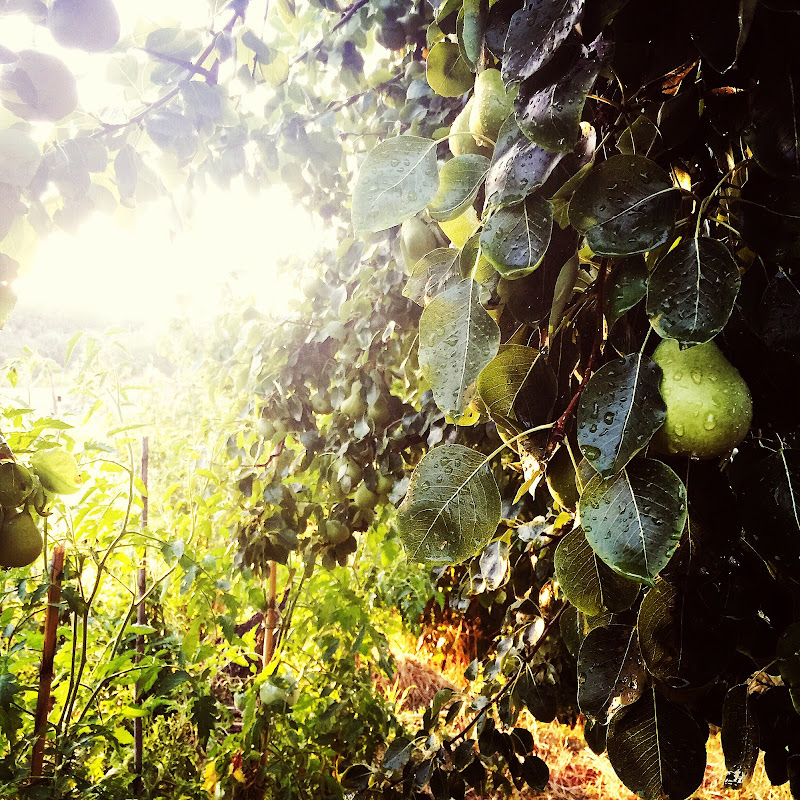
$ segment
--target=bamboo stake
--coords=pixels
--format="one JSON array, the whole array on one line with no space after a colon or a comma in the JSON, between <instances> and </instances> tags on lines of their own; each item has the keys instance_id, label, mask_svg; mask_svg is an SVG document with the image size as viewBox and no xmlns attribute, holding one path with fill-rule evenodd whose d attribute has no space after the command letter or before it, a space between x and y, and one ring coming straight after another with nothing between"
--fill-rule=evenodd
<instances>
[{"instance_id":1,"label":"bamboo stake","mask_svg":"<svg viewBox=\"0 0 800 800\"><path fill-rule=\"evenodd\" d=\"M143 790L142 774L143 768L143 719L137 716L134 720L134 771L135 777L132 787L134 797L140 797ZM147 624L144 598L147 590L146 581L146 555L143 554L141 564L137 572L137 624L142 625ZM142 453L141 476L145 490L142 500L142 529L146 529L148 522L148 492L149 438L143 436L142 445ZM135 662L140 663L145 651L145 639L143 634L138 634L136 641L136 653ZM136 681L134 697L137 704L141 697L140 683Z\"/></svg>"},{"instance_id":2,"label":"bamboo stake","mask_svg":"<svg viewBox=\"0 0 800 800\"><path fill-rule=\"evenodd\" d=\"M262 669L266 668L274 654L275 632L277 625L276 594L277 594L277 563L272 560L269 564L270 569L268 589L268 602L262 662Z\"/></svg>"},{"instance_id":3,"label":"bamboo stake","mask_svg":"<svg viewBox=\"0 0 800 800\"><path fill-rule=\"evenodd\" d=\"M32 753L30 775L34 779L41 777L43 766L51 693L51 688L54 675L53 667L56 648L59 607L61 596L61 583L63 572L65 553L63 545L58 544L53 548L45 623L45 630L39 678L39 687L35 715L34 730L37 737Z\"/></svg>"}]
</instances>

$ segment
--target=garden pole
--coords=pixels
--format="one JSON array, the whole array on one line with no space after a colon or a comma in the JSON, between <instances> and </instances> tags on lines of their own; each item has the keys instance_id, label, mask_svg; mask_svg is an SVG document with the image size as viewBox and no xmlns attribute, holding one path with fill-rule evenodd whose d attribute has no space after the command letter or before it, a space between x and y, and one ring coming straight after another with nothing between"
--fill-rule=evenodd
<instances>
[{"instance_id":1,"label":"garden pole","mask_svg":"<svg viewBox=\"0 0 800 800\"><path fill-rule=\"evenodd\" d=\"M143 759L143 719L137 716L134 720L134 768L135 778L132 786L134 797L140 797L143 789L142 779ZM142 453L141 476L144 489L141 514L142 530L146 529L148 522L148 474L149 452L149 437L143 437L142 444ZM146 554L143 553L141 564L137 571L137 625L143 625L147 624L144 598L146 593ZM145 648L145 641L144 634L139 633L136 640L136 663L140 662L144 654ZM135 702L139 703L141 697L140 682L137 680L135 687Z\"/></svg>"},{"instance_id":2,"label":"garden pole","mask_svg":"<svg viewBox=\"0 0 800 800\"><path fill-rule=\"evenodd\" d=\"M65 552L63 545L57 543L53 549L45 621L45 629L39 678L39 687L35 714L34 729L37 738L33 748L31 762L31 778L41 778L47 733L47 727L50 704L54 659L56 648L58 617Z\"/></svg>"},{"instance_id":3,"label":"garden pole","mask_svg":"<svg viewBox=\"0 0 800 800\"><path fill-rule=\"evenodd\" d=\"M266 667L270 661L274 652L275 631L277 626L276 597L277 589L277 565L275 561L271 561L269 564L270 571L269 575L268 594L267 601L268 601L262 664L262 669Z\"/></svg>"}]
</instances>

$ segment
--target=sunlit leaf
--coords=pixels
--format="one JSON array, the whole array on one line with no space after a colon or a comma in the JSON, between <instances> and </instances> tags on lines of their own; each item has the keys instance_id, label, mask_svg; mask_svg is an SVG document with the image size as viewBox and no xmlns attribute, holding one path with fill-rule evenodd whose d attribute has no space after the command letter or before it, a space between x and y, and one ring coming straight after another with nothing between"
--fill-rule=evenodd
<instances>
[{"instance_id":1,"label":"sunlit leaf","mask_svg":"<svg viewBox=\"0 0 800 800\"><path fill-rule=\"evenodd\" d=\"M474 81L474 75L467 61L462 57L458 44L447 41L441 41L434 45L429 52L426 64L426 76L429 84L436 94L446 97L454 97L462 95L472 88Z\"/></svg>"},{"instance_id":2,"label":"sunlit leaf","mask_svg":"<svg viewBox=\"0 0 800 800\"><path fill-rule=\"evenodd\" d=\"M434 220L451 220L461 215L474 200L486 176L490 164L489 159L484 156L473 154L467 154L448 160L440 171L438 192L428 207L428 212Z\"/></svg>"}]
</instances>

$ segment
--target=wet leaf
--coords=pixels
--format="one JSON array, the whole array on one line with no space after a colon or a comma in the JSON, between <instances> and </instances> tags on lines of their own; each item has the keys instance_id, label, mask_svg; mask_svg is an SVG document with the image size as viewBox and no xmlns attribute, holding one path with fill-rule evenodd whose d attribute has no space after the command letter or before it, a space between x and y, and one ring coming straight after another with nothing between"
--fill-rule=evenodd
<instances>
[{"instance_id":1,"label":"wet leaf","mask_svg":"<svg viewBox=\"0 0 800 800\"><path fill-rule=\"evenodd\" d=\"M512 16L505 42L502 69L503 82L507 84L528 78L543 67L553 56L580 20L583 10L584 0L526 0L525 5Z\"/></svg>"},{"instance_id":2,"label":"wet leaf","mask_svg":"<svg viewBox=\"0 0 800 800\"><path fill-rule=\"evenodd\" d=\"M699 344L709 341L721 331L730 317L740 286L738 267L726 245L715 239L701 237L683 240L658 261L648 280L647 299L647 312L653 326L662 338L673 338L687 344Z\"/></svg>"},{"instance_id":3,"label":"wet leaf","mask_svg":"<svg viewBox=\"0 0 800 800\"><path fill-rule=\"evenodd\" d=\"M635 306L646 296L647 290L648 271L643 258L639 256L623 260L614 267L606 280L604 292L604 312L610 329L621 318L623 314Z\"/></svg>"},{"instance_id":4,"label":"wet leaf","mask_svg":"<svg viewBox=\"0 0 800 800\"><path fill-rule=\"evenodd\" d=\"M455 266L458 256L458 251L452 248L437 248L424 256L414 265L412 272L403 291L403 295L419 305L424 306L428 300L461 280Z\"/></svg>"},{"instance_id":5,"label":"wet leaf","mask_svg":"<svg viewBox=\"0 0 800 800\"><path fill-rule=\"evenodd\" d=\"M725 788L733 790L740 790L753 774L759 754L759 729L757 717L751 703L746 685L733 686L727 693L723 702L721 740L727 772L725 779Z\"/></svg>"},{"instance_id":6,"label":"wet leaf","mask_svg":"<svg viewBox=\"0 0 800 800\"><path fill-rule=\"evenodd\" d=\"M587 95L591 90L604 63L610 58L612 49L609 42L599 37L587 47L581 47L575 62L565 74L554 75L552 81L544 83L537 74L522 83L514 103L516 118L520 128L529 139L547 150L557 152L570 152L581 137L580 123Z\"/></svg>"},{"instance_id":7,"label":"wet leaf","mask_svg":"<svg viewBox=\"0 0 800 800\"><path fill-rule=\"evenodd\" d=\"M508 206L495 210L485 223L481 236L481 244L482 252L504 278L511 279L521 278L531 273L541 264L549 245L553 227L552 206L548 201L537 195L531 195L523 202L513 206Z\"/></svg>"},{"instance_id":8,"label":"wet leaf","mask_svg":"<svg viewBox=\"0 0 800 800\"><path fill-rule=\"evenodd\" d=\"M562 158L564 154L550 152L537 145L522 133L513 115L506 120L500 131L486 179L486 203L489 208L517 204L545 182Z\"/></svg>"},{"instance_id":9,"label":"wet leaf","mask_svg":"<svg viewBox=\"0 0 800 800\"><path fill-rule=\"evenodd\" d=\"M405 498L398 511L398 531L410 558L432 564L446 564L459 563L481 551L492 537L500 521L501 503L499 490L484 455L462 445L446 444L435 448L425 455L415 469Z\"/></svg>"},{"instance_id":10,"label":"wet leaf","mask_svg":"<svg viewBox=\"0 0 800 800\"><path fill-rule=\"evenodd\" d=\"M566 599L580 611L590 616L596 616L606 611L620 612L630 607L635 601L639 592L639 584L616 573L598 558L579 526L563 537L559 543L554 556L554 568L556 578Z\"/></svg>"},{"instance_id":11,"label":"wet leaf","mask_svg":"<svg viewBox=\"0 0 800 800\"><path fill-rule=\"evenodd\" d=\"M624 576L650 584L668 562L679 543L687 519L686 490L680 479L665 463L651 459L636 459L616 477L606 480L597 474L587 485L579 503L581 520L587 539L596 553L605 563Z\"/></svg>"},{"instance_id":12,"label":"wet leaf","mask_svg":"<svg viewBox=\"0 0 800 800\"><path fill-rule=\"evenodd\" d=\"M474 200L487 174L490 162L484 155L466 154L451 159L444 164L440 172L438 192L428 207L429 215L436 220L451 220L461 215Z\"/></svg>"},{"instance_id":13,"label":"wet leaf","mask_svg":"<svg viewBox=\"0 0 800 800\"><path fill-rule=\"evenodd\" d=\"M577 415L579 444L584 455L597 472L604 478L610 478L628 464L633 457L645 447L666 418L666 406L659 390L662 370L650 359L639 352L605 364L591 376L581 397Z\"/></svg>"},{"instance_id":14,"label":"wet leaf","mask_svg":"<svg viewBox=\"0 0 800 800\"><path fill-rule=\"evenodd\" d=\"M361 167L353 193L352 210L352 221L356 233L376 232L390 228L413 216L426 207L436 197L439 181L436 154L436 142L421 137L406 135L386 140L375 147L368 155Z\"/></svg>"},{"instance_id":15,"label":"wet leaf","mask_svg":"<svg viewBox=\"0 0 800 800\"><path fill-rule=\"evenodd\" d=\"M759 0L740 0L734 3L724 0L710 0L695 8L691 18L692 37L704 58L720 73L724 73L734 65L746 41Z\"/></svg>"},{"instance_id":16,"label":"wet leaf","mask_svg":"<svg viewBox=\"0 0 800 800\"><path fill-rule=\"evenodd\" d=\"M406 737L398 736L389 745L386 749L383 759L383 767L390 771L402 769L409 760L414 748L413 742L409 741Z\"/></svg>"},{"instance_id":17,"label":"wet leaf","mask_svg":"<svg viewBox=\"0 0 800 800\"><path fill-rule=\"evenodd\" d=\"M605 724L613 701L619 697L622 705L629 705L639 699L646 685L647 678L639 653L637 632L635 627L626 625L612 625L594 629L587 634L580 647L577 670L578 680L578 702L580 711L592 720Z\"/></svg>"},{"instance_id":18,"label":"wet leaf","mask_svg":"<svg viewBox=\"0 0 800 800\"><path fill-rule=\"evenodd\" d=\"M584 725L583 733L585 742L597 756L605 752L608 728L607 725L592 722L588 719Z\"/></svg>"},{"instance_id":19,"label":"wet leaf","mask_svg":"<svg viewBox=\"0 0 800 800\"><path fill-rule=\"evenodd\" d=\"M436 94L445 97L457 97L467 92L472 88L474 81L474 75L467 61L462 57L458 44L448 41L441 41L434 45L429 52L426 64L426 76L429 84Z\"/></svg>"},{"instance_id":20,"label":"wet leaf","mask_svg":"<svg viewBox=\"0 0 800 800\"><path fill-rule=\"evenodd\" d=\"M426 379L432 387L434 398L439 408L456 420L465 412L475 393L475 384L481 371L499 351L500 329L479 302L480 285L470 278L437 295L424 310L420 322L419 362Z\"/></svg>"},{"instance_id":21,"label":"wet leaf","mask_svg":"<svg viewBox=\"0 0 800 800\"><path fill-rule=\"evenodd\" d=\"M653 690L645 693L640 700L616 713L610 723L607 741L608 756L615 771L626 786L645 800L662 800L665 795L672 800L685 800L702 784L706 763L706 744L708 729L700 726L691 715Z\"/></svg>"},{"instance_id":22,"label":"wet leaf","mask_svg":"<svg viewBox=\"0 0 800 800\"><path fill-rule=\"evenodd\" d=\"M598 255L623 256L648 251L667 241L674 225L678 196L668 175L656 164L643 156L620 154L594 166L575 191L569 206L570 223L586 235L589 246Z\"/></svg>"},{"instance_id":23,"label":"wet leaf","mask_svg":"<svg viewBox=\"0 0 800 800\"><path fill-rule=\"evenodd\" d=\"M551 685L543 685L538 683L530 666L526 665L520 673L514 685L513 691L514 695L519 701L523 702L536 720L547 723L554 720L558 711L557 695L555 687Z\"/></svg>"}]
</instances>

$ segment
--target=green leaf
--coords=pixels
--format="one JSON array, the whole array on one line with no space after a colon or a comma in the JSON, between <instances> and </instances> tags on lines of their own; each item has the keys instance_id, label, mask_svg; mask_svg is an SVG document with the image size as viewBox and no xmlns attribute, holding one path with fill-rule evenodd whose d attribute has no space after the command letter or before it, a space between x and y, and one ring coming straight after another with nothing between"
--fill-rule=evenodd
<instances>
[{"instance_id":1,"label":"green leaf","mask_svg":"<svg viewBox=\"0 0 800 800\"><path fill-rule=\"evenodd\" d=\"M564 595L570 603L583 613L590 616L596 616L606 611L620 612L630 607L635 601L639 592L639 584L616 573L598 558L582 530L579 526L562 538L554 554L554 565L555 575Z\"/></svg>"},{"instance_id":2,"label":"green leaf","mask_svg":"<svg viewBox=\"0 0 800 800\"><path fill-rule=\"evenodd\" d=\"M615 714L610 723L607 740L608 757L617 775L629 789L645 800L662 800L665 796L673 800L685 800L702 784L706 763L706 742L708 735L707 725L702 727L688 712L672 704L654 690L650 690L638 701Z\"/></svg>"},{"instance_id":3,"label":"green leaf","mask_svg":"<svg viewBox=\"0 0 800 800\"><path fill-rule=\"evenodd\" d=\"M501 345L497 355L480 373L477 386L478 392L493 419L515 420L514 408L524 384L537 365L546 364L546 359L534 348L518 345ZM555 398L549 398L550 409Z\"/></svg>"},{"instance_id":4,"label":"green leaf","mask_svg":"<svg viewBox=\"0 0 800 800\"><path fill-rule=\"evenodd\" d=\"M666 172L651 160L639 155L616 155L593 167L575 191L569 206L569 218L572 225L586 235L589 247L598 255L623 256L648 251L667 241L673 228L679 196Z\"/></svg>"},{"instance_id":5,"label":"green leaf","mask_svg":"<svg viewBox=\"0 0 800 800\"><path fill-rule=\"evenodd\" d=\"M439 183L435 141L415 136L406 135L389 139L379 144L369 153L360 170L353 193L352 210L352 222L356 233L376 232L390 228L413 216L425 208L436 196Z\"/></svg>"},{"instance_id":6,"label":"green leaf","mask_svg":"<svg viewBox=\"0 0 800 800\"><path fill-rule=\"evenodd\" d=\"M536 793L543 792L549 783L550 775L549 768L545 761L538 756L533 754L525 757L521 764L521 775L525 782L532 791Z\"/></svg>"},{"instance_id":7,"label":"green leaf","mask_svg":"<svg viewBox=\"0 0 800 800\"><path fill-rule=\"evenodd\" d=\"M533 191L543 185L563 157L562 153L550 152L540 147L523 134L513 115L506 120L500 130L486 179L486 206L497 207L519 203Z\"/></svg>"},{"instance_id":8,"label":"green leaf","mask_svg":"<svg viewBox=\"0 0 800 800\"><path fill-rule=\"evenodd\" d=\"M8 128L0 131L0 182L22 188L26 187L31 181L38 170L42 157L39 147L28 134L15 128Z\"/></svg>"},{"instance_id":9,"label":"green leaf","mask_svg":"<svg viewBox=\"0 0 800 800\"><path fill-rule=\"evenodd\" d=\"M424 306L427 300L461 280L460 276L454 267L459 256L459 252L453 248L437 248L424 256L417 261L403 291L403 295L419 305Z\"/></svg>"},{"instance_id":10,"label":"green leaf","mask_svg":"<svg viewBox=\"0 0 800 800\"><path fill-rule=\"evenodd\" d=\"M474 154L466 154L451 159L444 164L440 172L438 192L428 207L429 215L436 220L451 220L461 215L474 200L486 176L490 162L485 156Z\"/></svg>"},{"instance_id":11,"label":"green leaf","mask_svg":"<svg viewBox=\"0 0 800 800\"><path fill-rule=\"evenodd\" d=\"M547 150L558 152L570 152L581 137L580 123L586 99L594 84L601 69L611 54L611 43L599 37L587 47L582 47L575 62L566 73L559 72L552 80L544 85L537 74L521 84L518 95L514 102L516 118L520 128L529 139Z\"/></svg>"},{"instance_id":12,"label":"green leaf","mask_svg":"<svg viewBox=\"0 0 800 800\"><path fill-rule=\"evenodd\" d=\"M598 556L607 564L622 575L650 584L668 562L679 543L687 518L686 489L678 476L664 463L651 459L636 459L616 477L606 480L597 474L587 485L579 503L581 520L587 539Z\"/></svg>"},{"instance_id":13,"label":"green leaf","mask_svg":"<svg viewBox=\"0 0 800 800\"><path fill-rule=\"evenodd\" d=\"M513 206L507 206L494 211L485 223L481 235L481 247L484 254L502 276L508 279L520 278L532 273L541 263L549 246L553 225L552 206L548 201L537 195L532 195L523 202Z\"/></svg>"},{"instance_id":14,"label":"green leaf","mask_svg":"<svg viewBox=\"0 0 800 800\"><path fill-rule=\"evenodd\" d=\"M212 695L203 695L196 700L192 705L192 722L198 727L198 736L201 746L205 747L207 743L210 733L214 730L218 721L218 714L216 704Z\"/></svg>"},{"instance_id":15,"label":"green leaf","mask_svg":"<svg viewBox=\"0 0 800 800\"><path fill-rule=\"evenodd\" d=\"M459 563L475 555L483 549L494 534L500 521L501 501L499 490L485 457L481 453L461 445L446 444L435 448L423 457L413 473L407 494L398 511L398 531L410 558L432 564L448 564Z\"/></svg>"},{"instance_id":16,"label":"green leaf","mask_svg":"<svg viewBox=\"0 0 800 800\"><path fill-rule=\"evenodd\" d=\"M745 43L758 5L758 0L738 0L734 4L723 0L709 0L696 8L689 18L693 40L703 56L717 72L724 73L734 65Z\"/></svg>"},{"instance_id":17,"label":"green leaf","mask_svg":"<svg viewBox=\"0 0 800 800\"><path fill-rule=\"evenodd\" d=\"M587 634L580 647L577 669L578 683L578 704L581 712L590 719L605 724L613 701L618 697L624 707L639 699L647 684L647 677L639 655L637 632L634 626L614 624L607 627L596 628Z\"/></svg>"},{"instance_id":18,"label":"green leaf","mask_svg":"<svg viewBox=\"0 0 800 800\"><path fill-rule=\"evenodd\" d=\"M740 277L736 263L726 245L715 239L703 237L683 240L659 260L649 277L647 293L647 313L654 328L662 338L672 338L687 344L699 344L709 341L721 331L730 317L740 286Z\"/></svg>"},{"instance_id":19,"label":"green leaf","mask_svg":"<svg viewBox=\"0 0 800 800\"><path fill-rule=\"evenodd\" d=\"M429 52L426 64L426 76L429 84L435 93L444 97L458 97L471 89L474 83L474 76L467 61L462 57L458 44L447 41L441 41L434 45Z\"/></svg>"},{"instance_id":20,"label":"green leaf","mask_svg":"<svg viewBox=\"0 0 800 800\"><path fill-rule=\"evenodd\" d=\"M633 457L647 445L654 434L663 424L666 417L666 406L659 389L662 373L660 367L640 352L606 363L591 376L581 396L577 416L579 445L584 455L596 471L604 478L610 478L627 465Z\"/></svg>"},{"instance_id":21,"label":"green leaf","mask_svg":"<svg viewBox=\"0 0 800 800\"><path fill-rule=\"evenodd\" d=\"M726 789L739 790L747 782L754 772L759 754L760 734L757 716L750 700L747 684L742 684L729 689L723 702L722 717L721 742L727 773L724 784Z\"/></svg>"},{"instance_id":22,"label":"green leaf","mask_svg":"<svg viewBox=\"0 0 800 800\"><path fill-rule=\"evenodd\" d=\"M437 295L424 310L419 324L419 361L424 376L431 386L437 406L456 421L464 414L474 395L476 382L481 370L489 363L498 351L500 336L499 328L479 302L480 284L468 279Z\"/></svg>"},{"instance_id":23,"label":"green leaf","mask_svg":"<svg viewBox=\"0 0 800 800\"><path fill-rule=\"evenodd\" d=\"M525 665L514 684L513 691L515 698L524 703L530 712L537 721L548 723L554 720L558 711L558 703L556 694L553 687L548 684L542 684L538 682L530 665Z\"/></svg>"},{"instance_id":24,"label":"green leaf","mask_svg":"<svg viewBox=\"0 0 800 800\"><path fill-rule=\"evenodd\" d=\"M710 612L698 615L697 610L702 602L702 596L682 586L676 586L666 580L659 580L643 599L639 611L637 623L641 652L649 672L666 685L678 689L702 687L714 681L725 667L733 650L728 628Z\"/></svg>"},{"instance_id":25,"label":"green leaf","mask_svg":"<svg viewBox=\"0 0 800 800\"><path fill-rule=\"evenodd\" d=\"M507 84L525 79L537 72L550 60L581 18L584 4L584 0L526 0L525 5L512 16L505 42L502 69L503 82Z\"/></svg>"},{"instance_id":26,"label":"green leaf","mask_svg":"<svg viewBox=\"0 0 800 800\"><path fill-rule=\"evenodd\" d=\"M608 322L609 329L621 318L623 314L632 308L646 296L647 290L648 271L644 260L640 255L619 262L614 267L606 280L604 291L604 313Z\"/></svg>"}]
</instances>

